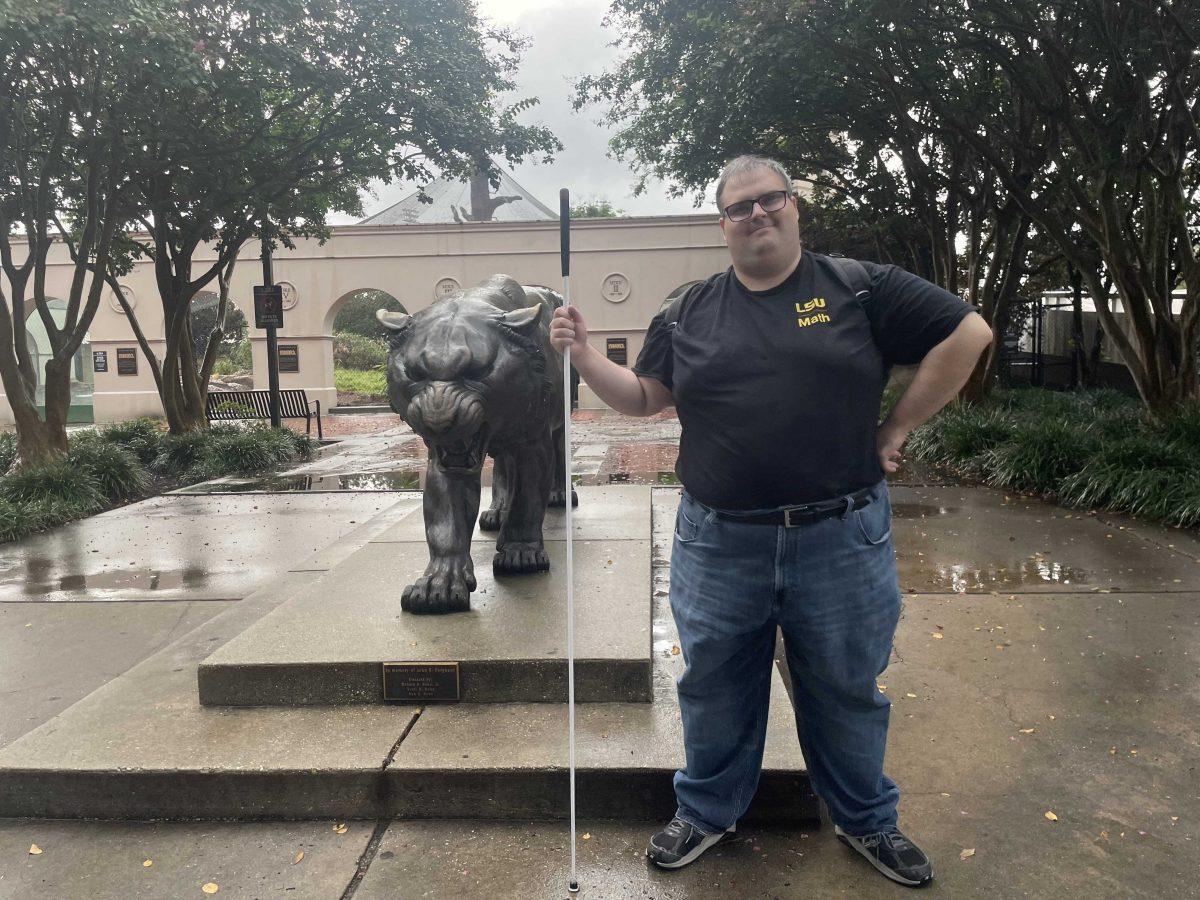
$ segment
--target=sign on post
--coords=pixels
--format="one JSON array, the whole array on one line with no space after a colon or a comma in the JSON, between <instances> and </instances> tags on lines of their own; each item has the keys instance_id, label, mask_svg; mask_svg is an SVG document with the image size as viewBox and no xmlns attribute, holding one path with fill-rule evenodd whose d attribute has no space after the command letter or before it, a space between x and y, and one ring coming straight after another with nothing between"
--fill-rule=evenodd
<instances>
[{"instance_id":1,"label":"sign on post","mask_svg":"<svg viewBox=\"0 0 1200 900\"><path fill-rule=\"evenodd\" d=\"M283 327L283 291L281 285L265 285L253 287L255 316L255 328L262 329Z\"/></svg>"}]
</instances>

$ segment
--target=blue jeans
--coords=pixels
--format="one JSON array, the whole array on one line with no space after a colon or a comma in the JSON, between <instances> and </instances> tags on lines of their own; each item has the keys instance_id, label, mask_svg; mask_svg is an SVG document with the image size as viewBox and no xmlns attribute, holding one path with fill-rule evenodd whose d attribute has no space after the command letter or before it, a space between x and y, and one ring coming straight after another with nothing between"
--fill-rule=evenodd
<instances>
[{"instance_id":1,"label":"blue jeans","mask_svg":"<svg viewBox=\"0 0 1200 900\"><path fill-rule=\"evenodd\" d=\"M832 820L850 835L865 835L896 824L897 785L882 771L891 701L877 689L876 678L887 666L902 605L891 534L891 506L885 479L871 488L871 502L863 508L792 528L728 521L684 492L677 514L670 570L670 600L686 668L677 683L685 737L686 767L674 775L679 817L710 834L728 829L743 815L757 789L763 756L777 625L782 630L792 682L797 730L814 792L826 802Z\"/></svg>"}]
</instances>

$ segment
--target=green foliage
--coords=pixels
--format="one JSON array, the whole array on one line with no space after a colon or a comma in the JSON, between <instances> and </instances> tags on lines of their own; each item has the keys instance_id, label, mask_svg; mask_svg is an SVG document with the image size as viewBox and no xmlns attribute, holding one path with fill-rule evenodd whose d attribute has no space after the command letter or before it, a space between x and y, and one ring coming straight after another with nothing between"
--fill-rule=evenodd
<instances>
[{"instance_id":1,"label":"green foliage","mask_svg":"<svg viewBox=\"0 0 1200 900\"><path fill-rule=\"evenodd\" d=\"M17 451L17 441L15 432L5 432L0 434L0 477L8 471L15 459Z\"/></svg>"},{"instance_id":2,"label":"green foliage","mask_svg":"<svg viewBox=\"0 0 1200 900\"><path fill-rule=\"evenodd\" d=\"M157 457L164 434L159 421L148 417L142 417L130 421L105 425L98 433L102 440L123 448L133 453L142 464L149 464Z\"/></svg>"},{"instance_id":3,"label":"green foliage","mask_svg":"<svg viewBox=\"0 0 1200 900\"><path fill-rule=\"evenodd\" d=\"M98 440L72 442L67 458L69 462L89 474L92 481L107 502L116 503L134 499L143 495L150 489L151 481L139 458L131 451L115 443Z\"/></svg>"},{"instance_id":4,"label":"green foliage","mask_svg":"<svg viewBox=\"0 0 1200 900\"><path fill-rule=\"evenodd\" d=\"M996 485L1017 490L1031 490L1046 494L1057 493L1060 489L1063 479L1081 469L1098 442L1085 428L1071 422L1058 420L1047 420L1016 424L1006 441L992 450L986 464L987 480Z\"/></svg>"},{"instance_id":5,"label":"green foliage","mask_svg":"<svg viewBox=\"0 0 1200 900\"><path fill-rule=\"evenodd\" d=\"M250 475L271 471L296 462L300 459L296 439L288 429L275 429L260 424L248 427L215 427L209 430L208 440L198 465L193 467L189 476L201 475L210 478L232 475Z\"/></svg>"},{"instance_id":6,"label":"green foliage","mask_svg":"<svg viewBox=\"0 0 1200 900\"><path fill-rule=\"evenodd\" d=\"M244 337L231 343L223 341L213 368L213 375L230 375L241 372L252 371L252 345L249 337Z\"/></svg>"},{"instance_id":7,"label":"green foliage","mask_svg":"<svg viewBox=\"0 0 1200 900\"><path fill-rule=\"evenodd\" d=\"M152 465L152 470L157 473L169 477L179 478L192 471L198 471L211 438L211 433L219 427L165 435L159 453ZM189 480L202 480L198 477Z\"/></svg>"},{"instance_id":8,"label":"green foliage","mask_svg":"<svg viewBox=\"0 0 1200 900\"><path fill-rule=\"evenodd\" d=\"M364 337L356 333L335 331L333 339L333 352L335 368L341 367L351 369L366 370L385 366L388 350L386 345L379 339Z\"/></svg>"},{"instance_id":9,"label":"green foliage","mask_svg":"<svg viewBox=\"0 0 1200 900\"><path fill-rule=\"evenodd\" d=\"M352 334L380 342L387 333L376 317L377 310L384 309L394 312L407 312L401 302L384 291L378 290L364 290L357 292L347 299L339 310L333 322L333 332L336 340L339 335Z\"/></svg>"},{"instance_id":10,"label":"green foliage","mask_svg":"<svg viewBox=\"0 0 1200 900\"><path fill-rule=\"evenodd\" d=\"M381 370L364 371L351 369L335 369L335 387L339 393L351 393L373 398L386 399L387 393L386 373Z\"/></svg>"},{"instance_id":11,"label":"green foliage","mask_svg":"<svg viewBox=\"0 0 1200 900\"><path fill-rule=\"evenodd\" d=\"M965 475L980 477L991 464L991 452L1013 434L1013 422L999 409L955 403L943 410L938 417L914 430L906 443L906 450L916 458L927 462L946 465Z\"/></svg>"},{"instance_id":12,"label":"green foliage","mask_svg":"<svg viewBox=\"0 0 1200 900\"><path fill-rule=\"evenodd\" d=\"M617 218L625 215L624 210L614 207L611 202L601 196L592 198L585 198L570 207L570 218L575 219L600 218Z\"/></svg>"},{"instance_id":13,"label":"green foliage","mask_svg":"<svg viewBox=\"0 0 1200 900\"><path fill-rule=\"evenodd\" d=\"M0 498L15 504L23 505L52 500L63 501L89 513L99 510L103 506L105 498L91 471L67 459L61 459L46 465L11 473L0 479Z\"/></svg>"}]
</instances>

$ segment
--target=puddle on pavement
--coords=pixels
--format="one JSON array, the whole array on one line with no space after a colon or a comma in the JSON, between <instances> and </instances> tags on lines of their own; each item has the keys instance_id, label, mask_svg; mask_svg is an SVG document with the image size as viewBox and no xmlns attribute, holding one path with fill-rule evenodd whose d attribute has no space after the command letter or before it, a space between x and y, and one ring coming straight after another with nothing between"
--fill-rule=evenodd
<instances>
[{"instance_id":1,"label":"puddle on pavement","mask_svg":"<svg viewBox=\"0 0 1200 900\"><path fill-rule=\"evenodd\" d=\"M891 506L893 518L922 518L953 514L960 511L960 507L948 507L929 504L902 502L893 502Z\"/></svg>"},{"instance_id":2,"label":"puddle on pavement","mask_svg":"<svg viewBox=\"0 0 1200 900\"><path fill-rule=\"evenodd\" d=\"M28 596L39 596L64 591L112 591L131 590L146 591L200 588L206 585L210 578L210 571L202 567L190 567L178 570L159 570L138 568L107 570L85 574L50 575L47 566L29 565L23 589Z\"/></svg>"},{"instance_id":3,"label":"puddle on pavement","mask_svg":"<svg viewBox=\"0 0 1200 900\"><path fill-rule=\"evenodd\" d=\"M225 493L270 493L336 491L382 491L419 490L423 487L424 470L409 469L369 473L294 475L271 476L266 478L224 481L201 484L187 489L188 493L220 494Z\"/></svg>"},{"instance_id":4,"label":"puddle on pavement","mask_svg":"<svg viewBox=\"0 0 1200 900\"><path fill-rule=\"evenodd\" d=\"M187 488L179 493L198 494L384 491L424 490L426 467L420 467L378 472L281 475L249 479L230 479L204 483ZM575 485L630 484L642 484L672 486L680 484L673 471L656 471L652 472L616 472L599 475L574 474L571 479ZM481 474L481 486L491 486L491 467L486 467Z\"/></svg>"},{"instance_id":5,"label":"puddle on pavement","mask_svg":"<svg viewBox=\"0 0 1200 900\"><path fill-rule=\"evenodd\" d=\"M918 590L939 590L960 593L1010 589L1039 584L1050 584L1067 586L1088 585L1088 573L1084 570L1043 559L1024 560L1019 566L976 566L964 564L927 566L922 560L914 565L910 559L905 567L905 582L919 585Z\"/></svg>"}]
</instances>

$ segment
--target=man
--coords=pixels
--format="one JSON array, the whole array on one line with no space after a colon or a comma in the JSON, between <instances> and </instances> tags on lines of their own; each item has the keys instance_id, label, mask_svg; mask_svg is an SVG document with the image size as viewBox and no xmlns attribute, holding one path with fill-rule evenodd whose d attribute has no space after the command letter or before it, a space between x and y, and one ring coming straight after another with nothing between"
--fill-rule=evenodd
<instances>
[{"instance_id":1,"label":"man","mask_svg":"<svg viewBox=\"0 0 1200 900\"><path fill-rule=\"evenodd\" d=\"M901 606L885 473L897 471L906 435L954 398L992 338L991 328L963 300L899 268L829 258L802 249L791 179L779 162L748 155L729 162L716 185L719 224L732 259L732 267L687 290L674 315L655 315L633 370L617 366L588 344L586 324L575 307L559 308L552 321L551 341L560 352L570 344L574 366L597 395L622 414L650 415L674 404L683 428L676 470L683 486L672 548L670 598L686 666L678 686L687 764L675 777L677 815L650 840L647 856L663 869L686 866L732 831L756 792L762 761L776 629L782 629L793 687L797 729L814 791L826 802L838 837L895 882L918 887L932 880L930 860L897 827L898 786L882 772L890 703L875 682L888 663ZM915 378L884 423L876 425L889 367L920 362Z\"/></svg>"}]
</instances>

